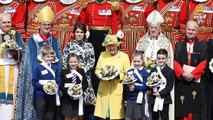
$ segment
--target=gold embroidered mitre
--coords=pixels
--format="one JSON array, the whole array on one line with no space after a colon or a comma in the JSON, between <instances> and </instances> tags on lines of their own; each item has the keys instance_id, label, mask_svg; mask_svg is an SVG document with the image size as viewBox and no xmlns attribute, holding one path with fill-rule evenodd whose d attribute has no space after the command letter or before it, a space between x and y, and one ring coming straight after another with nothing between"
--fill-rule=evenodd
<instances>
[{"instance_id":1,"label":"gold embroidered mitre","mask_svg":"<svg viewBox=\"0 0 213 120\"><path fill-rule=\"evenodd\" d=\"M159 25L160 26L164 21L164 19L160 13L156 10L153 11L148 15L146 20L149 25Z\"/></svg>"},{"instance_id":2,"label":"gold embroidered mitre","mask_svg":"<svg viewBox=\"0 0 213 120\"><path fill-rule=\"evenodd\" d=\"M46 6L42 9L41 9L37 15L38 21L40 23L44 22L53 23L54 19L55 19L55 15L51 8L48 6Z\"/></svg>"}]
</instances>

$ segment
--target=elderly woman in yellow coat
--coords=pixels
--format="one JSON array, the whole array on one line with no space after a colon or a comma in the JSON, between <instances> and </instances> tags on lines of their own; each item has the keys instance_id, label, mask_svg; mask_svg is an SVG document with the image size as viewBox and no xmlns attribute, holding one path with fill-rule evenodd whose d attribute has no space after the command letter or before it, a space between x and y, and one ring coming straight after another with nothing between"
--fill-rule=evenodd
<instances>
[{"instance_id":1,"label":"elderly woman in yellow coat","mask_svg":"<svg viewBox=\"0 0 213 120\"><path fill-rule=\"evenodd\" d=\"M128 55L120 51L119 50L120 41L119 43L116 35L107 35L102 45L106 47L106 51L102 52L100 56L99 57L96 68L95 73L100 79L98 90L96 103L94 115L101 118L106 119L106 118L115 119L123 119L125 116L124 111L123 90L122 80L126 71L130 68L130 63Z\"/></svg>"}]
</instances>

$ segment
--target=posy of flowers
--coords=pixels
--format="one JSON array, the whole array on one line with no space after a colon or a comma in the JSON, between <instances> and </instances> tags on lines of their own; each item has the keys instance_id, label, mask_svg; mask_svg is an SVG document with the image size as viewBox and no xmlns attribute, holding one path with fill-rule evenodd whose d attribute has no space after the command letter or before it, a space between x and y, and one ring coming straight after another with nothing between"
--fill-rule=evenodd
<instances>
[{"instance_id":1,"label":"posy of flowers","mask_svg":"<svg viewBox=\"0 0 213 120\"><path fill-rule=\"evenodd\" d=\"M125 75L123 80L123 84L130 84L136 81L136 79L132 73L128 73L128 71Z\"/></svg>"},{"instance_id":2,"label":"posy of flowers","mask_svg":"<svg viewBox=\"0 0 213 120\"><path fill-rule=\"evenodd\" d=\"M160 79L161 81L160 74L159 76L158 72L152 72L150 76L148 77L147 82L147 86L156 86L160 84Z\"/></svg>"},{"instance_id":3,"label":"posy of flowers","mask_svg":"<svg viewBox=\"0 0 213 120\"><path fill-rule=\"evenodd\" d=\"M69 87L68 90L68 94L73 97L78 96L82 94L82 85L80 84L76 84L74 85Z\"/></svg>"},{"instance_id":4,"label":"posy of flowers","mask_svg":"<svg viewBox=\"0 0 213 120\"><path fill-rule=\"evenodd\" d=\"M118 74L119 73L118 69L115 68L117 67L110 65L105 65L104 67L100 69L100 73L98 74L99 78L101 78L103 80L111 80L115 78Z\"/></svg>"},{"instance_id":5,"label":"posy of flowers","mask_svg":"<svg viewBox=\"0 0 213 120\"><path fill-rule=\"evenodd\" d=\"M4 41L5 39L5 42L2 42L1 44L1 48L4 49L18 49L19 48L12 36L16 35L15 34L15 31L12 30L8 33L10 34L2 35Z\"/></svg>"},{"instance_id":6,"label":"posy of flowers","mask_svg":"<svg viewBox=\"0 0 213 120\"><path fill-rule=\"evenodd\" d=\"M58 91L58 87L55 81L48 81L43 87L44 90L47 94L52 95L56 94Z\"/></svg>"}]
</instances>

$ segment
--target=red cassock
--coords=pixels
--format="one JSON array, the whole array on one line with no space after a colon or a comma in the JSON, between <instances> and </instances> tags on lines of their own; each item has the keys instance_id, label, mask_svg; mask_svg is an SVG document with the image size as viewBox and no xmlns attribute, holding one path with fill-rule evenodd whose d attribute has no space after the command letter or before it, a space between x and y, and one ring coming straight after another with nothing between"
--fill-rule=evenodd
<instances>
[{"instance_id":1,"label":"red cassock","mask_svg":"<svg viewBox=\"0 0 213 120\"><path fill-rule=\"evenodd\" d=\"M23 38L25 38L25 29L26 13L26 3L24 2L19 2L15 0L12 1L12 2L8 4L4 4L0 3L0 13L8 13L12 15L12 27L14 27L17 31L21 33Z\"/></svg>"},{"instance_id":2,"label":"red cassock","mask_svg":"<svg viewBox=\"0 0 213 120\"><path fill-rule=\"evenodd\" d=\"M144 34L146 31L146 26L147 24L146 19L149 14L154 10L154 6L149 6L148 4L141 2L134 4L123 2L119 12L119 17L120 25L119 29L121 29L124 34L123 43L125 44L122 44L121 49L128 53L131 59L131 53L134 51L138 41Z\"/></svg>"},{"instance_id":3,"label":"red cassock","mask_svg":"<svg viewBox=\"0 0 213 120\"><path fill-rule=\"evenodd\" d=\"M59 41L61 48L63 49L66 45L73 37L73 31L75 23L79 21L78 18L80 14L80 13L83 8L80 4L76 2L69 5L61 4L63 3L58 2L56 5L56 16L54 22L54 24L52 30L53 37L54 35Z\"/></svg>"},{"instance_id":4,"label":"red cassock","mask_svg":"<svg viewBox=\"0 0 213 120\"><path fill-rule=\"evenodd\" d=\"M213 1L211 0L208 1L203 3L195 2L192 0L190 0L189 5L189 20L193 20L197 22L199 26L199 30L198 35L199 39L206 41L211 38L213 37Z\"/></svg>"},{"instance_id":5,"label":"red cassock","mask_svg":"<svg viewBox=\"0 0 213 120\"><path fill-rule=\"evenodd\" d=\"M50 0L43 2L35 2L32 0L30 2L29 0L28 9L28 15L27 22L26 35L28 40L30 38L32 34L37 33L38 33L39 28L38 27L37 18L37 14L39 11L40 10L44 7L48 5L49 6L51 7L54 13L55 13L55 7L57 2L49 1Z\"/></svg>"},{"instance_id":6,"label":"red cassock","mask_svg":"<svg viewBox=\"0 0 213 120\"><path fill-rule=\"evenodd\" d=\"M163 32L165 35L171 42L174 46L174 43L180 40L184 40L185 36L185 30L187 15L187 8L186 3L182 0L175 0L171 2L166 2L163 0L159 0L158 4L157 5L158 10L163 17L164 19L163 28Z\"/></svg>"},{"instance_id":7,"label":"red cassock","mask_svg":"<svg viewBox=\"0 0 213 120\"><path fill-rule=\"evenodd\" d=\"M112 34L116 34L118 29L118 25L117 16L116 12L112 11L111 7L113 6L107 1L105 0L103 2L99 3L95 1L93 2L88 3L88 6L84 9L86 10L82 10L79 17L81 22L85 23L89 28L89 29L92 28L96 29L96 28L101 26L102 27L110 27L112 31Z\"/></svg>"}]
</instances>

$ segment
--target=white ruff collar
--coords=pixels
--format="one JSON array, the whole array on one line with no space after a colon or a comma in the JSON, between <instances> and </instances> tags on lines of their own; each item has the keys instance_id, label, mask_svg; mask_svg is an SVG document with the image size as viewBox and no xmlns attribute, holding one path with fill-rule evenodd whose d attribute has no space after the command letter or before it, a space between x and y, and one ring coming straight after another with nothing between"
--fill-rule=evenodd
<instances>
[{"instance_id":1,"label":"white ruff collar","mask_svg":"<svg viewBox=\"0 0 213 120\"><path fill-rule=\"evenodd\" d=\"M193 0L196 2L205 2L209 0L207 0Z\"/></svg>"},{"instance_id":2,"label":"white ruff collar","mask_svg":"<svg viewBox=\"0 0 213 120\"><path fill-rule=\"evenodd\" d=\"M33 0L36 2L43 2L47 0L45 0Z\"/></svg>"},{"instance_id":3,"label":"white ruff collar","mask_svg":"<svg viewBox=\"0 0 213 120\"><path fill-rule=\"evenodd\" d=\"M76 0L60 0L60 2L66 5L68 5L72 4L76 2Z\"/></svg>"},{"instance_id":4,"label":"white ruff collar","mask_svg":"<svg viewBox=\"0 0 213 120\"><path fill-rule=\"evenodd\" d=\"M141 2L141 0L140 0L126 0L126 2L130 3L134 3L132 4L137 3Z\"/></svg>"},{"instance_id":5,"label":"white ruff collar","mask_svg":"<svg viewBox=\"0 0 213 120\"><path fill-rule=\"evenodd\" d=\"M0 0L0 3L3 4L9 4L14 0Z\"/></svg>"}]
</instances>

